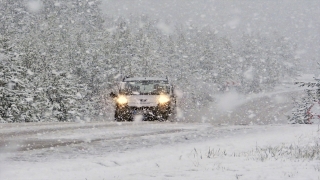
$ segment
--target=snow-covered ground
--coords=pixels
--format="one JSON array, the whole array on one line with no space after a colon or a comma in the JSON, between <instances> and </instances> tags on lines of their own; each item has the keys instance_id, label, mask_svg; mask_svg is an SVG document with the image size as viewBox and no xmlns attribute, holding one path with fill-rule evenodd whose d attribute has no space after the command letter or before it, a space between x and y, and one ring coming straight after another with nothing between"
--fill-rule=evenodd
<instances>
[{"instance_id":1,"label":"snow-covered ground","mask_svg":"<svg viewBox=\"0 0 320 180\"><path fill-rule=\"evenodd\" d=\"M114 122L48 123L0 124L0 180L51 179L76 179L99 180L108 179L251 179L320 179L320 126L316 119L312 125L295 125L287 124L286 117L282 114L290 110L290 97L300 95L303 91L290 85L285 85L272 92L248 97L236 96L240 102L225 111L221 110L220 116L214 113L214 108L211 114L206 110L202 113L175 122L130 122L118 123ZM269 118L278 115L276 120ZM213 115L212 120L206 117ZM221 106L218 102L217 106Z\"/></svg>"},{"instance_id":2,"label":"snow-covered ground","mask_svg":"<svg viewBox=\"0 0 320 180\"><path fill-rule=\"evenodd\" d=\"M125 124L112 124L117 126L102 128L75 129L71 131L59 131L45 135L34 134L33 138L61 141L88 139L87 141L78 144L31 150L19 151L19 144L11 144L11 147L1 147L0 179L4 180L19 179L92 179L96 180L101 179L316 179L320 179L319 132L318 124L308 125L272 125L232 126L213 126L209 124L183 123L151 123ZM25 136L19 139L29 139Z\"/></svg>"}]
</instances>

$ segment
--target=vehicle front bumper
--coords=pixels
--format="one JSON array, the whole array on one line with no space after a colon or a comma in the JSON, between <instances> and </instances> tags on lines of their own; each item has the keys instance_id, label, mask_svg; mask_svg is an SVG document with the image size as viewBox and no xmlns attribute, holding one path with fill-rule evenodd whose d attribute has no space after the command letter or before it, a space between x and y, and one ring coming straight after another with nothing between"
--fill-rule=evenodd
<instances>
[{"instance_id":1,"label":"vehicle front bumper","mask_svg":"<svg viewBox=\"0 0 320 180\"><path fill-rule=\"evenodd\" d=\"M133 117L134 116L140 114L145 116L148 117L160 116L165 113L170 113L170 108L169 103L164 104L155 106L136 107L134 106L121 106L123 107L118 106L117 109L118 113L122 114L124 113Z\"/></svg>"}]
</instances>

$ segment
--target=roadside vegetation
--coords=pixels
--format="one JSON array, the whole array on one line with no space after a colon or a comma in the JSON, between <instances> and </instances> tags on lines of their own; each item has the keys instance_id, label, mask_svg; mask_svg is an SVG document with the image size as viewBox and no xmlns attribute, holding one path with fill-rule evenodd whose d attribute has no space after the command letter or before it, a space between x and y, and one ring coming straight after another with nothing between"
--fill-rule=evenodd
<instances>
[{"instance_id":1,"label":"roadside vegetation","mask_svg":"<svg viewBox=\"0 0 320 180\"><path fill-rule=\"evenodd\" d=\"M294 177L299 175L300 168L296 168L295 170L292 170L291 166L300 166L305 170L307 169L311 172L320 172L320 167L318 163L316 163L320 161L320 151L319 140L320 139L316 138L307 144L302 143L284 144L279 145L275 146L265 146L261 147L257 145L253 150L240 152L236 150L236 152L226 150L218 148L209 148L207 152L202 152L196 148L189 154L188 158L192 163L195 168L199 169L203 169L207 171L212 171L233 172L238 175L237 179L241 179L240 176L245 176L247 169L255 169L260 168L264 169L268 172L273 169L275 169L278 167L274 167L275 163L278 165L282 172L281 172L284 177ZM290 167L286 168L284 167L289 165ZM248 167L244 167L243 166L249 165ZM243 167L245 170L243 171Z\"/></svg>"},{"instance_id":2,"label":"roadside vegetation","mask_svg":"<svg viewBox=\"0 0 320 180\"><path fill-rule=\"evenodd\" d=\"M314 119L319 119L320 117L320 81L319 77L314 77L314 82L296 82L295 84L305 88L304 93L304 95L300 97L294 97L293 99L295 108L292 111L292 115L293 116L289 117L289 122L295 124L312 124Z\"/></svg>"},{"instance_id":3,"label":"roadside vegetation","mask_svg":"<svg viewBox=\"0 0 320 180\"><path fill-rule=\"evenodd\" d=\"M226 150L220 149L209 148L207 152L203 153L199 152L196 148L193 151L193 158L207 159L205 158L211 159L221 157L245 157L249 160L261 161L274 160L281 160L285 159L292 160L296 159L315 160L320 160L320 149L319 142L315 142L314 144L310 145L304 145L290 144L288 145L284 144L277 146L257 147L248 152L227 152Z\"/></svg>"}]
</instances>

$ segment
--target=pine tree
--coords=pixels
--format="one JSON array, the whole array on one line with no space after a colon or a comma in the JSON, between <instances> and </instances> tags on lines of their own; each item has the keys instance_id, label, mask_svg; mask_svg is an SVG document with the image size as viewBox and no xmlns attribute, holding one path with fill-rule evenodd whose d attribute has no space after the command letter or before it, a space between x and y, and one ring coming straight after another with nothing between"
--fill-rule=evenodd
<instances>
[{"instance_id":1,"label":"pine tree","mask_svg":"<svg viewBox=\"0 0 320 180\"><path fill-rule=\"evenodd\" d=\"M32 119L30 111L31 107L32 95L28 81L28 73L27 69L21 66L19 56L11 52L11 50L8 45L8 39L0 36L0 116L0 120L4 122L27 122L32 121Z\"/></svg>"},{"instance_id":2,"label":"pine tree","mask_svg":"<svg viewBox=\"0 0 320 180\"><path fill-rule=\"evenodd\" d=\"M294 84L299 84L300 87L305 87L309 89L305 89L305 95L299 99L294 101L295 108L294 108L292 112L293 116L289 119L289 123L309 124L312 123L310 119L314 116L310 113L311 108L313 107L314 103L318 103L320 99L320 79L314 79L318 82L297 82Z\"/></svg>"},{"instance_id":3,"label":"pine tree","mask_svg":"<svg viewBox=\"0 0 320 180\"><path fill-rule=\"evenodd\" d=\"M312 92L306 90L306 93L308 93L299 99L294 99L294 108L292 111L292 116L289 120L289 123L296 124L309 124L310 122L311 114L309 113L310 109L311 108L313 103L313 99L310 93Z\"/></svg>"},{"instance_id":4,"label":"pine tree","mask_svg":"<svg viewBox=\"0 0 320 180\"><path fill-rule=\"evenodd\" d=\"M48 100L46 106L46 111L50 114L46 114L51 121L73 121L77 118L80 118L82 109L82 102L83 86L75 83L69 73L52 71L49 73L51 73L43 86L44 86L42 93L44 92L45 96Z\"/></svg>"}]
</instances>

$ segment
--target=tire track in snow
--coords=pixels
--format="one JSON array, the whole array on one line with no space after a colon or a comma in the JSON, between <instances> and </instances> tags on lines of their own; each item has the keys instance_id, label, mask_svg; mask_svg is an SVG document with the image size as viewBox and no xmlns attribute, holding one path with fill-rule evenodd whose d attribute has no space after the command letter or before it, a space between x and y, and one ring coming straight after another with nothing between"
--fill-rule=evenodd
<instances>
[{"instance_id":1,"label":"tire track in snow","mask_svg":"<svg viewBox=\"0 0 320 180\"><path fill-rule=\"evenodd\" d=\"M0 142L0 151L2 148L2 151L6 149L14 148L17 151L23 151L39 149L65 146L76 145L84 143L92 143L102 141L111 141L129 138L132 138L148 136L153 136L165 134L172 134L184 132L197 131L194 129L170 129L168 130L163 130L151 132L143 133L138 133L121 136L112 137L108 138L95 138L91 140L75 139L38 139L34 138L26 139L7 139L3 137L1 137ZM63 128L59 130L65 130L70 129L70 127L68 128ZM32 133L37 133L33 131ZM112 126L107 126L110 127ZM21 135L24 133L20 134ZM9 135L11 134L6 134Z\"/></svg>"}]
</instances>

